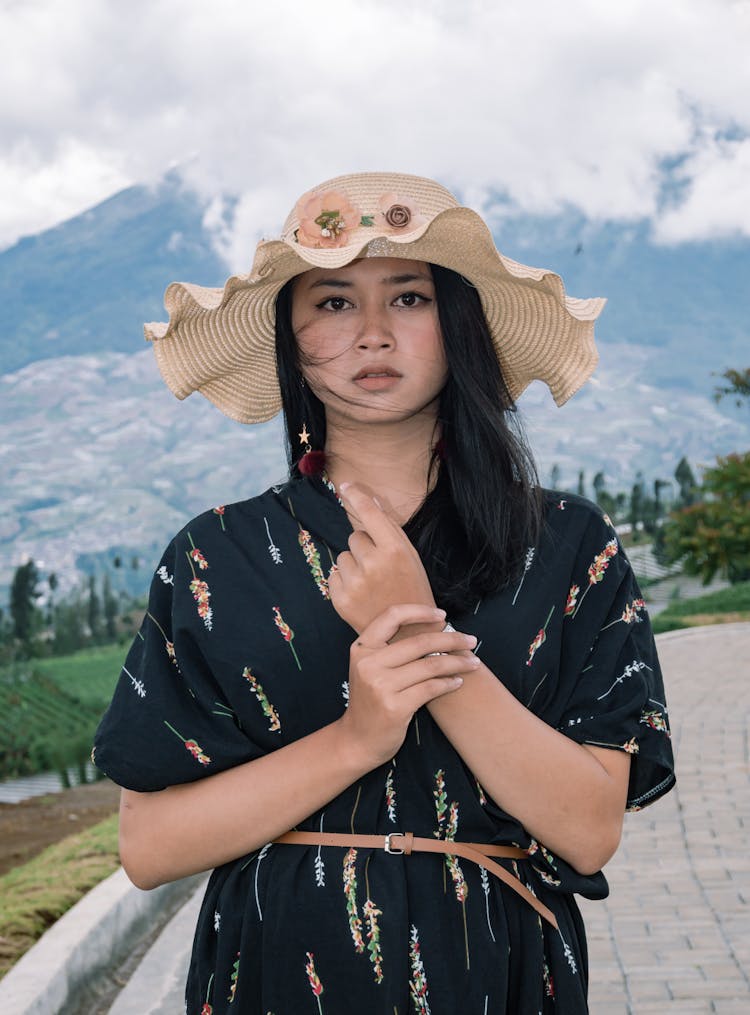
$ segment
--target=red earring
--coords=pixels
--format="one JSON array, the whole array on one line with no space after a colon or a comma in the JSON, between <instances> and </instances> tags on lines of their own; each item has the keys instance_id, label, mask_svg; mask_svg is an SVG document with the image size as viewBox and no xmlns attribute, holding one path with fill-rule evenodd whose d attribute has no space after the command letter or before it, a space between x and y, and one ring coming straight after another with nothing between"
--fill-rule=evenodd
<instances>
[{"instance_id":1,"label":"red earring","mask_svg":"<svg viewBox=\"0 0 750 1015\"><path fill-rule=\"evenodd\" d=\"M310 436L304 423L303 430L299 434L300 443L305 446L305 452L299 460L297 464L300 473L307 476L312 476L320 474L324 470L325 464L325 452L321 450L313 450L309 444Z\"/></svg>"}]
</instances>

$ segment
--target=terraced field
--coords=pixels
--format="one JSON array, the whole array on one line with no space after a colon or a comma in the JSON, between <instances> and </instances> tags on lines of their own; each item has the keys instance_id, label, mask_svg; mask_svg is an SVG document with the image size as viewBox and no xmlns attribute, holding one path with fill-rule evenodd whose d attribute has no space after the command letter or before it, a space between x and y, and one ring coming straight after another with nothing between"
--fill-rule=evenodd
<instances>
[{"instance_id":1,"label":"terraced field","mask_svg":"<svg viewBox=\"0 0 750 1015\"><path fill-rule=\"evenodd\" d=\"M47 771L65 771L72 766L84 766L90 754L93 735L98 721L110 698L125 655L125 648L118 644L79 652L69 656L19 663L0 669L0 780Z\"/></svg>"}]
</instances>

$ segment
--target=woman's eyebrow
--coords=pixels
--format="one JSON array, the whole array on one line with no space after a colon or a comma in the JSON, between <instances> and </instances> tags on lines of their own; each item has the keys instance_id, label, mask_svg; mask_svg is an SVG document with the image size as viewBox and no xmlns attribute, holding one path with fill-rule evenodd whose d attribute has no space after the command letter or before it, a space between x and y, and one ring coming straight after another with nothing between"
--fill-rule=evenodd
<instances>
[{"instance_id":1,"label":"woman's eyebrow","mask_svg":"<svg viewBox=\"0 0 750 1015\"><path fill-rule=\"evenodd\" d=\"M432 283L433 281L432 277L428 275L419 273L407 273L398 275L390 276L380 279L381 284L390 285L397 285L406 284L417 281ZM330 287L333 288L351 288L355 283L344 279L327 278L323 278L310 283L309 289Z\"/></svg>"},{"instance_id":2,"label":"woman's eyebrow","mask_svg":"<svg viewBox=\"0 0 750 1015\"><path fill-rule=\"evenodd\" d=\"M416 281L420 281L432 283L434 279L429 275L418 273L408 273L404 274L386 277L380 280L384 284L405 284Z\"/></svg>"},{"instance_id":3,"label":"woman's eyebrow","mask_svg":"<svg viewBox=\"0 0 750 1015\"><path fill-rule=\"evenodd\" d=\"M310 289L331 287L336 288L351 288L353 284L350 280L323 278L313 282L309 286Z\"/></svg>"}]
</instances>

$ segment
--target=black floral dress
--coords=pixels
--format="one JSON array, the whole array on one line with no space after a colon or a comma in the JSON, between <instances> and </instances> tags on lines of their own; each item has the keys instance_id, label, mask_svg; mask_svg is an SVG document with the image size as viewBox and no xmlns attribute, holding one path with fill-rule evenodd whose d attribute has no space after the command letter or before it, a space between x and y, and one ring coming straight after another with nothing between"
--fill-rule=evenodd
<instances>
[{"instance_id":1,"label":"black floral dress","mask_svg":"<svg viewBox=\"0 0 750 1015\"><path fill-rule=\"evenodd\" d=\"M587 1012L587 960L584 928L572 893L600 899L608 894L604 875L582 876L530 835L489 796L423 707L412 719L403 745L393 759L364 776L297 827L305 830L383 834L399 830L427 837L518 845L531 851L530 860L500 861L554 911L560 930L542 920L527 902L481 866L449 854L392 855L380 849L268 844L212 872L199 918L186 990L187 1015L353 1015L530 1015ZM95 739L95 763L117 784L140 792L201 778L271 752L336 720L347 706L349 649L354 633L337 615L329 599L326 577L337 554L346 548L351 526L333 488L318 477L297 479L247 501L213 509L195 519L171 541L154 575L148 610ZM545 525L539 545L528 549L522 578L464 615L449 617L456 628L478 636L477 655L525 706L572 740L628 752L632 758L628 808L635 811L663 795L675 782L663 685L645 605L610 520L585 499L545 492Z\"/></svg>"}]
</instances>

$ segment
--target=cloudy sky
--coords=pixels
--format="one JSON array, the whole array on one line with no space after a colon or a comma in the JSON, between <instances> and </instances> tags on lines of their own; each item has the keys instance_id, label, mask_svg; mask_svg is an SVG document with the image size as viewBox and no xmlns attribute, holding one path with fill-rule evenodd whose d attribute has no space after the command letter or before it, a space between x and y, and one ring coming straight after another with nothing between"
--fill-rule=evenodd
<instances>
[{"instance_id":1,"label":"cloudy sky","mask_svg":"<svg viewBox=\"0 0 750 1015\"><path fill-rule=\"evenodd\" d=\"M235 226L246 252L248 236L275 233L299 193L337 173L363 169L392 169L432 176L460 192L465 202L497 215L514 208L549 214L572 206L593 219L650 220L656 241L671 243L750 232L750 0L488 0L128 0L0 0L0 246L54 224L133 182L151 182L176 165L203 195L241 194Z\"/></svg>"}]
</instances>

